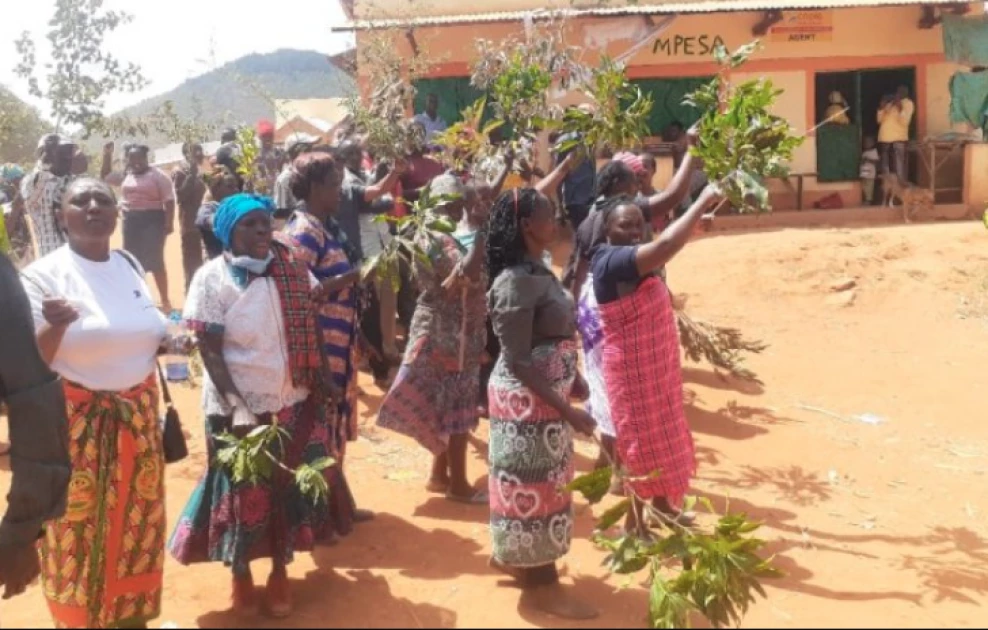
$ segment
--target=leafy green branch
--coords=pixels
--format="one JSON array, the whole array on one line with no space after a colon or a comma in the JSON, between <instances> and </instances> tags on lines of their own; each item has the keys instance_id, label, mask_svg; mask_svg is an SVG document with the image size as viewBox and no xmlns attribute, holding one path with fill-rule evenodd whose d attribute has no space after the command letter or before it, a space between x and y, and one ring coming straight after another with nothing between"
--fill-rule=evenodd
<instances>
[{"instance_id":1,"label":"leafy green branch","mask_svg":"<svg viewBox=\"0 0 988 630\"><path fill-rule=\"evenodd\" d=\"M250 126L241 126L237 131L235 143L237 155L237 173L244 182L244 189L259 194L271 194L266 189L267 181L259 175L260 145L255 129Z\"/></svg>"},{"instance_id":2,"label":"leafy green branch","mask_svg":"<svg viewBox=\"0 0 988 630\"><path fill-rule=\"evenodd\" d=\"M427 244L431 247L438 247L435 237L436 232L450 234L456 229L456 225L448 218L437 213L436 209L445 203L453 202L456 198L448 195L435 195L428 186L420 191L419 197L409 208L410 212L406 216L396 217L386 214L378 215L374 220L379 223L388 223L396 227L396 236L385 245L381 253L366 263L362 269L362 276L365 280L372 277L391 283L397 293L401 283L401 269L405 267L411 270L412 274L418 274L419 265L428 270L432 268L430 253L422 244Z\"/></svg>"},{"instance_id":3,"label":"leafy green branch","mask_svg":"<svg viewBox=\"0 0 988 630\"><path fill-rule=\"evenodd\" d=\"M645 94L628 79L623 65L605 56L601 60L599 67L590 70L582 89L595 105L588 109L571 108L564 115L561 131L572 138L559 146L563 152L583 147L591 151L602 148L609 148L616 151L636 147L650 134L649 117L654 104L650 96Z\"/></svg>"},{"instance_id":4,"label":"leafy green branch","mask_svg":"<svg viewBox=\"0 0 988 630\"><path fill-rule=\"evenodd\" d=\"M700 614L716 628L740 623L757 594L766 597L760 580L781 577L781 572L772 565L772 558L764 559L761 553L767 543L751 536L762 526L742 513L731 513L729 504L712 529L704 531L696 527L683 525L642 499L625 483L627 497L600 515L592 541L607 554L603 563L612 573L631 576L646 571L649 590L649 625L653 628L674 628L691 627L691 615ZM607 493L615 473L624 482L632 481L621 471L610 466L579 477L565 488L580 493L591 505L600 502ZM690 511L699 503L711 514L715 513L712 502L704 497L688 497L683 510ZM635 527L619 536L609 536L605 533L625 518L634 520ZM659 538L654 531L645 531L648 522L664 526L669 532Z\"/></svg>"},{"instance_id":5,"label":"leafy green branch","mask_svg":"<svg viewBox=\"0 0 988 630\"><path fill-rule=\"evenodd\" d=\"M456 170L466 169L478 159L495 152L499 149L491 145L490 134L504 125L503 121L493 120L486 124L482 122L487 100L485 96L463 109L462 119L434 138L433 142L442 148L445 164Z\"/></svg>"},{"instance_id":6,"label":"leafy green branch","mask_svg":"<svg viewBox=\"0 0 988 630\"><path fill-rule=\"evenodd\" d=\"M794 152L803 142L803 137L794 136L788 122L770 111L783 91L774 87L770 80L762 78L750 80L737 84L731 82L730 73L743 65L762 45L756 40L731 53L721 45L714 53L720 68L717 77L685 98L684 102L695 107L703 113L698 123L699 141L690 151L702 160L708 179L719 186L732 206L740 212L771 210L765 178L787 177Z\"/></svg>"},{"instance_id":7,"label":"leafy green branch","mask_svg":"<svg viewBox=\"0 0 988 630\"><path fill-rule=\"evenodd\" d=\"M370 38L360 46L359 65L365 69L370 88L368 99L363 99L358 95L351 96L346 103L355 129L364 136L365 146L370 153L381 159L392 161L403 159L424 145L425 139L420 130L407 119L407 112L411 110L416 93L415 82L427 73L431 63L421 56L415 55L410 58L402 58L392 36L383 35Z\"/></svg>"},{"instance_id":8,"label":"leafy green branch","mask_svg":"<svg viewBox=\"0 0 988 630\"><path fill-rule=\"evenodd\" d=\"M565 44L565 35L560 23L550 20L538 25L533 25L524 38L513 37L497 42L482 39L477 42L477 59L471 71L471 84L487 94L493 115L511 128L516 142L522 137L533 139L538 132L555 128L561 122L562 108L550 101L550 92L554 85L567 90L575 79L585 71L579 61L580 49Z\"/></svg>"},{"instance_id":9,"label":"leafy green branch","mask_svg":"<svg viewBox=\"0 0 988 630\"><path fill-rule=\"evenodd\" d=\"M290 437L287 431L275 423L270 425L260 426L241 439L227 433L218 437L219 442L225 445L217 451L216 463L229 472L234 483L244 483L254 485L270 482L278 470L291 476L302 495L308 498L315 504L326 501L330 492L324 471L336 464L336 460L330 457L324 457L310 464L302 464L293 470L285 465L277 454L283 452L284 443Z\"/></svg>"},{"instance_id":10,"label":"leafy green branch","mask_svg":"<svg viewBox=\"0 0 988 630\"><path fill-rule=\"evenodd\" d=\"M38 64L38 53L35 40L30 32L25 32L15 41L18 57L15 74L25 81L32 96L49 101L56 131L61 132L65 126L79 126L85 138L103 123L106 98L114 94L138 92L149 84L139 67L122 61L105 49L105 40L122 26L132 23L132 16L124 12L103 9L104 0L57 0L46 34L51 61L42 65Z\"/></svg>"}]
</instances>

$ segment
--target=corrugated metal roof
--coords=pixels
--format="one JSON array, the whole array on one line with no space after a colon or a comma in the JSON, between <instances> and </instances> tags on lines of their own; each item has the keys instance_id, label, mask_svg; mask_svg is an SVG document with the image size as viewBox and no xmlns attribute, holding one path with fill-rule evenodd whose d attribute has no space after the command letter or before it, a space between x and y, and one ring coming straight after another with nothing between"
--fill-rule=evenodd
<instances>
[{"instance_id":1,"label":"corrugated metal roof","mask_svg":"<svg viewBox=\"0 0 988 630\"><path fill-rule=\"evenodd\" d=\"M356 20L345 26L334 27L333 31L371 30L420 26L435 26L500 22L521 20L530 15L537 19L543 17L619 16L729 12L773 10L789 10L866 7L957 4L957 0L702 0L695 2L673 2L657 4L653 3L628 6L554 10L495 12L460 15L446 15L388 19Z\"/></svg>"}]
</instances>

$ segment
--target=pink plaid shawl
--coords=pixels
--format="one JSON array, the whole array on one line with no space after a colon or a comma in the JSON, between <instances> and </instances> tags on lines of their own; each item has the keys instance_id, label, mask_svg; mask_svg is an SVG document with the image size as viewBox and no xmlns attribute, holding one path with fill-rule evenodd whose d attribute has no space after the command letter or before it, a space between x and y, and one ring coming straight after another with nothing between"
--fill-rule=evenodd
<instances>
[{"instance_id":1,"label":"pink plaid shawl","mask_svg":"<svg viewBox=\"0 0 988 630\"><path fill-rule=\"evenodd\" d=\"M634 293L613 302L600 305L603 333L603 366L612 418L617 434L617 449L623 465L632 477L645 477L658 471L658 478L633 482L632 487L643 498L665 497L674 505L686 495L696 470L694 442L685 416L679 339L669 291L661 279L653 277L645 280Z\"/></svg>"}]
</instances>

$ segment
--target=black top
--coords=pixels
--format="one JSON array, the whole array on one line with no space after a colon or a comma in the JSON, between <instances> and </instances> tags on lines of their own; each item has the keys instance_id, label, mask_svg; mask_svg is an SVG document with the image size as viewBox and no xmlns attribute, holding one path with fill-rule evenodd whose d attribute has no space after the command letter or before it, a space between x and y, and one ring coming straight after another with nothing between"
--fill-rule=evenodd
<instances>
[{"instance_id":1,"label":"black top","mask_svg":"<svg viewBox=\"0 0 988 630\"><path fill-rule=\"evenodd\" d=\"M68 445L68 425L63 387L61 381L42 360L36 342L34 326L27 297L20 282L17 271L5 255L0 255L0 350L0 400L5 401L8 409L13 479L6 513L0 526L0 548L32 544L39 536L44 522L60 517L64 513L67 488L71 473Z\"/></svg>"},{"instance_id":2,"label":"black top","mask_svg":"<svg viewBox=\"0 0 988 630\"><path fill-rule=\"evenodd\" d=\"M616 301L620 298L631 293L636 289L642 278L639 273L636 262L637 246L615 246L606 244L597 247L594 253L591 265L591 271L593 279L593 288L598 304L604 304Z\"/></svg>"}]
</instances>

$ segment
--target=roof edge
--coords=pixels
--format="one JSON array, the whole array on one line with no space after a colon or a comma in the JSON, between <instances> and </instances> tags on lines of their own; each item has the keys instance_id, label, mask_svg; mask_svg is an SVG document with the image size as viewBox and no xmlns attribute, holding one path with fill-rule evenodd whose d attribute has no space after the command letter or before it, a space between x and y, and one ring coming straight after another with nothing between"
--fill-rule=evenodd
<instances>
[{"instance_id":1,"label":"roof edge","mask_svg":"<svg viewBox=\"0 0 988 630\"><path fill-rule=\"evenodd\" d=\"M364 20L352 20L349 24L332 27L332 32L348 32L408 28L417 27L480 24L522 20L529 16L534 19L585 17L612 17L646 15L747 12L769 10L800 10L850 8L868 8L896 6L947 5L961 4L970 5L977 3L951 0L714 0L707 2L681 2L632 6L550 10L542 9L535 10L405 18L388 18Z\"/></svg>"}]
</instances>

